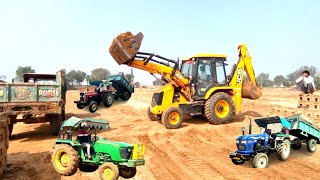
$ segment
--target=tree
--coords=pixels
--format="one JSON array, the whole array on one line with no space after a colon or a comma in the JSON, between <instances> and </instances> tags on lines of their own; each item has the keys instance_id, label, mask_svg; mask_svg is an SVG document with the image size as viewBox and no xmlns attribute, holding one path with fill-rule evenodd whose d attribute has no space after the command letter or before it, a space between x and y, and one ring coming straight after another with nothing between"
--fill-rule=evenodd
<instances>
[{"instance_id":1,"label":"tree","mask_svg":"<svg viewBox=\"0 0 320 180\"><path fill-rule=\"evenodd\" d=\"M7 77L4 75L0 75L0 80L5 81Z\"/></svg>"},{"instance_id":2,"label":"tree","mask_svg":"<svg viewBox=\"0 0 320 180\"><path fill-rule=\"evenodd\" d=\"M73 70L71 70L71 71L67 73L67 79L69 83L69 84L73 86L75 83L79 85L86 79L87 75L85 72L78 70L79 71Z\"/></svg>"},{"instance_id":3,"label":"tree","mask_svg":"<svg viewBox=\"0 0 320 180\"><path fill-rule=\"evenodd\" d=\"M134 87L140 87L141 83L140 85L140 82L135 82L134 85Z\"/></svg>"},{"instance_id":4,"label":"tree","mask_svg":"<svg viewBox=\"0 0 320 180\"><path fill-rule=\"evenodd\" d=\"M19 66L16 71L16 80L17 78L19 82L22 82L23 80L23 74L28 73L35 73L35 72L34 68L33 70L31 66Z\"/></svg>"},{"instance_id":5,"label":"tree","mask_svg":"<svg viewBox=\"0 0 320 180\"><path fill-rule=\"evenodd\" d=\"M269 74L267 73L261 73L257 76L256 80L257 78L257 83L262 87L266 87L267 85L268 83L269 85L271 80L269 78Z\"/></svg>"},{"instance_id":6,"label":"tree","mask_svg":"<svg viewBox=\"0 0 320 180\"><path fill-rule=\"evenodd\" d=\"M86 79L87 75L85 72L78 70L76 74L76 75L75 79L79 86L85 79Z\"/></svg>"},{"instance_id":7,"label":"tree","mask_svg":"<svg viewBox=\"0 0 320 180\"><path fill-rule=\"evenodd\" d=\"M94 81L98 81L105 80L107 76L111 75L110 74L110 71L108 69L102 68L95 68L97 69L93 69L91 72L90 80Z\"/></svg>"},{"instance_id":8,"label":"tree","mask_svg":"<svg viewBox=\"0 0 320 180\"><path fill-rule=\"evenodd\" d=\"M285 84L287 80L286 79L283 75L278 75L276 76L275 76L274 80L274 84L280 86Z\"/></svg>"},{"instance_id":9,"label":"tree","mask_svg":"<svg viewBox=\"0 0 320 180\"><path fill-rule=\"evenodd\" d=\"M130 74L125 74L125 75L130 82L133 82L134 80L134 75Z\"/></svg>"}]
</instances>

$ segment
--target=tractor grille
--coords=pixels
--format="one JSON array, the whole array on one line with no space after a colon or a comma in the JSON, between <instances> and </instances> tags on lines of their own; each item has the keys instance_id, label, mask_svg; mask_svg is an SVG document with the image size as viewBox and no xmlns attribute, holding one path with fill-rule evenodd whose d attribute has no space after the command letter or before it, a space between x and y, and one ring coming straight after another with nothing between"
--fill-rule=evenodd
<instances>
[{"instance_id":1,"label":"tractor grille","mask_svg":"<svg viewBox=\"0 0 320 180\"><path fill-rule=\"evenodd\" d=\"M130 148L120 148L120 155L122 159L130 159L132 153L132 149Z\"/></svg>"},{"instance_id":2,"label":"tractor grille","mask_svg":"<svg viewBox=\"0 0 320 180\"><path fill-rule=\"evenodd\" d=\"M151 104L152 108L153 107L157 105L161 105L162 103L163 96L163 92L159 93L154 93L153 96Z\"/></svg>"},{"instance_id":3,"label":"tractor grille","mask_svg":"<svg viewBox=\"0 0 320 180\"><path fill-rule=\"evenodd\" d=\"M238 150L245 151L246 149L244 144L237 144L237 146Z\"/></svg>"},{"instance_id":4,"label":"tractor grille","mask_svg":"<svg viewBox=\"0 0 320 180\"><path fill-rule=\"evenodd\" d=\"M80 101L83 102L85 101L85 97L84 99L85 94L84 93L80 93Z\"/></svg>"}]
</instances>

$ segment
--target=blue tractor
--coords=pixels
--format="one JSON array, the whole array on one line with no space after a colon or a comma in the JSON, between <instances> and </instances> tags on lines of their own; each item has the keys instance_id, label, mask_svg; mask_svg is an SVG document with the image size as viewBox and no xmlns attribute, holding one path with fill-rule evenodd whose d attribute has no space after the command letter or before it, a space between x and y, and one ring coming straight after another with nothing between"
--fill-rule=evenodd
<instances>
[{"instance_id":1,"label":"blue tractor","mask_svg":"<svg viewBox=\"0 0 320 180\"><path fill-rule=\"evenodd\" d=\"M249 130L249 134L245 135L244 131L246 131L244 127L241 128L243 135L236 138L237 151L230 153L230 157L232 161L235 165L240 165L253 158L253 168L266 168L268 165L268 155L273 152L276 152L278 159L284 161L288 159L290 152L290 146L291 146L289 130L290 128L290 122L285 119L278 116L255 119L256 124L260 127L261 133L259 134L251 134L252 130L252 125L250 120Z\"/></svg>"}]
</instances>

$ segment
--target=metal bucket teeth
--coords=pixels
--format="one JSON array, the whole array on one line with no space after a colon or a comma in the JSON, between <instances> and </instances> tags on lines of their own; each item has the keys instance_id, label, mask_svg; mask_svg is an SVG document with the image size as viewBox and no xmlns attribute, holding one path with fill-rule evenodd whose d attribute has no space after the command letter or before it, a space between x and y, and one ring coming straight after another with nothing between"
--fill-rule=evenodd
<instances>
[{"instance_id":1,"label":"metal bucket teeth","mask_svg":"<svg viewBox=\"0 0 320 180\"><path fill-rule=\"evenodd\" d=\"M134 36L131 32L125 32L127 33L122 33L117 36L113 41L110 47L109 48L109 52L114 59L119 65L123 64L127 64L131 62L135 57L139 50L144 36L141 32Z\"/></svg>"}]
</instances>

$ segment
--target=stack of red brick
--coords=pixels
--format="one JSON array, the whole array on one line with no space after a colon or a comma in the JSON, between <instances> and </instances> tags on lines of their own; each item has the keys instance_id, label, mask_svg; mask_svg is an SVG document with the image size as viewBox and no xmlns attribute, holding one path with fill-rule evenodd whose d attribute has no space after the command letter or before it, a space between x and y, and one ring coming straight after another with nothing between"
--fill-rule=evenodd
<instances>
[{"instance_id":1,"label":"stack of red brick","mask_svg":"<svg viewBox=\"0 0 320 180\"><path fill-rule=\"evenodd\" d=\"M5 108L0 106L0 180L6 171L7 165L7 150L9 146L9 132L8 128L9 122L9 118L8 120L5 112Z\"/></svg>"}]
</instances>

